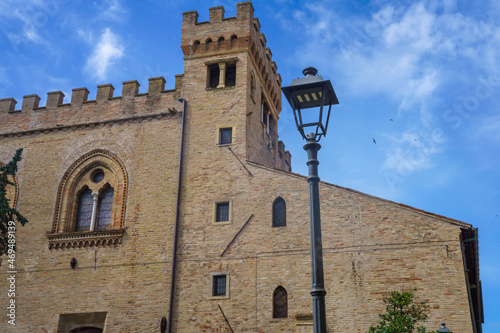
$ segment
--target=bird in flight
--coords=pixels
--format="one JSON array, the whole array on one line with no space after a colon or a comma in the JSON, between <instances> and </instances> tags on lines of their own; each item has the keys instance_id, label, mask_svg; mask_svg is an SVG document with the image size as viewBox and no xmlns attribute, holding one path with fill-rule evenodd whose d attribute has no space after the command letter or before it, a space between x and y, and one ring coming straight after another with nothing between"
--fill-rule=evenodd
<instances>
[{"instance_id":1,"label":"bird in flight","mask_svg":"<svg viewBox=\"0 0 500 333\"><path fill-rule=\"evenodd\" d=\"M376 141L373 137L372 139L374 144L376 144Z\"/></svg>"}]
</instances>

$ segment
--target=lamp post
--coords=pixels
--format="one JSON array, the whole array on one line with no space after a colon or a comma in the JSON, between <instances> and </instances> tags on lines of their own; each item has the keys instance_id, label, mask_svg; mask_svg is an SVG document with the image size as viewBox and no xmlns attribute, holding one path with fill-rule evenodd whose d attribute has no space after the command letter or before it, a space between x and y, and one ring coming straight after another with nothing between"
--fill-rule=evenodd
<instances>
[{"instance_id":1,"label":"lamp post","mask_svg":"<svg viewBox=\"0 0 500 333\"><path fill-rule=\"evenodd\" d=\"M441 326L438 331L441 333L444 333L449 332L451 331L447 328L445 323L442 323Z\"/></svg>"},{"instance_id":2,"label":"lamp post","mask_svg":"<svg viewBox=\"0 0 500 333\"><path fill-rule=\"evenodd\" d=\"M318 141L326 134L332 105L339 103L330 81L322 78L314 67L308 67L302 71L305 77L293 80L290 86L281 88L293 111L297 128L306 142L304 147L308 155L308 176L310 203L311 252L312 286L311 294L313 299L313 317L314 333L326 333L326 319L325 296L322 245L319 194L319 183L317 154L321 147ZM324 106L329 106L325 116Z\"/></svg>"}]
</instances>

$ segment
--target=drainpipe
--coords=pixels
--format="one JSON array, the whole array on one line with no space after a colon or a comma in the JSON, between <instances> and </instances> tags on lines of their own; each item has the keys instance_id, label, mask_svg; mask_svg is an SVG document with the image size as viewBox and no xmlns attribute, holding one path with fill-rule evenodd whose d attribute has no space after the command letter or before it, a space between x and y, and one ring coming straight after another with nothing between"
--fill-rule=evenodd
<instances>
[{"instance_id":1,"label":"drainpipe","mask_svg":"<svg viewBox=\"0 0 500 333\"><path fill-rule=\"evenodd\" d=\"M174 236L172 256L171 277L170 284L169 307L169 311L167 325L167 332L171 333L173 305L174 303L174 293L175 289L174 287L176 267L177 238L178 236L178 228L180 212L179 206L180 204L180 198L181 182L183 159L184 135L184 130L186 110L186 106L187 102L184 98L180 98L177 100L183 102L181 133L180 149L179 158L178 181L177 190L176 207L176 211L174 229Z\"/></svg>"}]
</instances>

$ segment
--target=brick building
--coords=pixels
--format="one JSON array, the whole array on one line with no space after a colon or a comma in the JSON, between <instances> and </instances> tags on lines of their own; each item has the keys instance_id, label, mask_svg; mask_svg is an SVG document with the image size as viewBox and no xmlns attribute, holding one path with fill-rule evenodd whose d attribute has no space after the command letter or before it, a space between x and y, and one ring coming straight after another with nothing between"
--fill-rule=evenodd
<instances>
[{"instance_id":1,"label":"brick building","mask_svg":"<svg viewBox=\"0 0 500 333\"><path fill-rule=\"evenodd\" d=\"M5 315L0 324L1 332L164 332L229 332L231 327L234 332L312 332L311 280L309 242L308 188L306 178L290 171L291 156L278 138L277 125L281 109L281 79L250 2L237 3L237 17L224 18L224 7L210 8L209 22L198 22L197 11L184 13L181 46L184 56L184 74L176 76L175 90L166 90L164 77L149 78L148 93L138 93L139 81L123 81L122 96L115 96L112 84L97 86L96 100L88 100L88 88L73 89L70 103L64 104L62 91L49 92L46 106L40 106L38 95L25 95L19 110L13 98L0 99L0 162L7 163L18 148L25 148L15 187L8 195L30 223L17 229L16 326L6 324ZM468 224L324 182L320 185L328 332L365 332L385 306L381 301L389 291L414 289L418 300L427 300L431 308L427 328L437 329L443 320L453 332L481 332L482 312L478 262L477 230ZM5 256L0 269L0 290L8 290L8 269ZM7 292L1 292L0 304L9 304Z\"/></svg>"}]
</instances>

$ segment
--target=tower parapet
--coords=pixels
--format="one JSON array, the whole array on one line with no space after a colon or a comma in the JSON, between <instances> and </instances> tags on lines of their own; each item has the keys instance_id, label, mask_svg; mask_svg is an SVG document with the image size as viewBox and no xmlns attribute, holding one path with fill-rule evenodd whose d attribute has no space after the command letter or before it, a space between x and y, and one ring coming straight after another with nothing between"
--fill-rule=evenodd
<instances>
[{"instance_id":1,"label":"tower parapet","mask_svg":"<svg viewBox=\"0 0 500 333\"><path fill-rule=\"evenodd\" d=\"M250 1L237 3L237 17L224 18L225 9L221 6L209 8L209 21L198 22L199 15L197 11L184 12L181 43L181 48L186 59L209 57L216 55L227 55L244 52L248 52L256 70L256 74L261 80L267 99L271 105L272 112L277 120L281 109L281 77L277 72L277 65L272 59L272 53L268 47L265 35L260 32L260 21L254 17L254 8Z\"/></svg>"}]
</instances>

